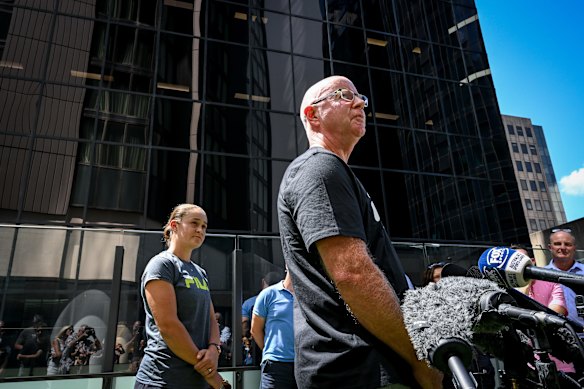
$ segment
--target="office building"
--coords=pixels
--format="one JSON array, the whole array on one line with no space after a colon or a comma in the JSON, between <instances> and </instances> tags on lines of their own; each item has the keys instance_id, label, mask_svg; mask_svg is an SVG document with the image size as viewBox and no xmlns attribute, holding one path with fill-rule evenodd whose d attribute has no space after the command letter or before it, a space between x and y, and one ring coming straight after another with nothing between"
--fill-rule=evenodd
<instances>
[{"instance_id":1,"label":"office building","mask_svg":"<svg viewBox=\"0 0 584 389\"><path fill-rule=\"evenodd\" d=\"M25 327L38 312L51 327L92 317L94 326L105 336L111 334L110 289L119 282L118 321L130 323L144 316L136 285L147 260L161 249L160 232L173 206L187 201L203 205L209 219L209 237L195 259L207 269L215 305L228 322L237 323L240 300L258 292L261 275L284 266L277 231L276 197L283 171L308 145L297 111L306 88L322 78L334 74L347 75L370 101L367 111L367 134L356 147L349 163L371 195L410 275L420 275L429 258L450 257L468 266L480 256L479 246L527 240L527 230L476 11L473 1L425 0L300 1L72 0L13 0L0 6L0 273L0 316L12 327ZM120 260L124 261L119 279L113 277Z\"/></svg>"},{"instance_id":2,"label":"office building","mask_svg":"<svg viewBox=\"0 0 584 389\"><path fill-rule=\"evenodd\" d=\"M510 151L514 162L514 168L523 204L523 209L530 233L545 230L561 224L566 223L566 217L542 127L531 123L532 119L505 115L501 115L505 127Z\"/></svg>"}]
</instances>

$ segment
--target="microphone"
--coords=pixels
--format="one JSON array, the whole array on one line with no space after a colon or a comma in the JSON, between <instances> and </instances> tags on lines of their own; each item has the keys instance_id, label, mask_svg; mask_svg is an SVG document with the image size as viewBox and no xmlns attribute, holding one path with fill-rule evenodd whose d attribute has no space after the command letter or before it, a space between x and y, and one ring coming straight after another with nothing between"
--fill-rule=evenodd
<instances>
[{"instance_id":1,"label":"microphone","mask_svg":"<svg viewBox=\"0 0 584 389\"><path fill-rule=\"evenodd\" d=\"M534 266L530 258L523 254L512 249L504 247L495 247L485 250L479 259L478 264L479 270L489 279L502 286L515 288L526 286L531 279L548 281L562 284L571 288L578 294L584 294L584 276L576 274L554 270L545 269Z\"/></svg>"},{"instance_id":2,"label":"microphone","mask_svg":"<svg viewBox=\"0 0 584 389\"><path fill-rule=\"evenodd\" d=\"M431 283L425 287L406 291L402 308L405 326L415 350L418 358L427 361L441 371L454 377L460 387L474 388L476 385L466 369L471 365L473 351L472 346L476 328L481 327L480 331L496 333L506 324L493 321L487 326L478 326L482 313L479 302L482 295L489 292L504 292L496 284L488 280L454 276L441 279L438 283Z\"/></svg>"}]
</instances>

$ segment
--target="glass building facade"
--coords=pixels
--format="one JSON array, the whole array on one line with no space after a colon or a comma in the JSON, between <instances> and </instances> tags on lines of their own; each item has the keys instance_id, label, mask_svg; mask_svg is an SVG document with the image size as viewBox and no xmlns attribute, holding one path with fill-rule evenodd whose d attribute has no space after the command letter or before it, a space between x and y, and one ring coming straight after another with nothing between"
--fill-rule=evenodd
<instances>
[{"instance_id":1,"label":"glass building facade","mask_svg":"<svg viewBox=\"0 0 584 389\"><path fill-rule=\"evenodd\" d=\"M526 223L473 0L320 0L221 1L147 0L5 0L0 5L0 316L12 330L28 326L34 314L42 314L49 329L67 323L78 324L89 317L104 339L112 336L112 320L129 323L144 317L136 284L147 260L161 249L160 232L173 206L187 201L203 205L209 219L209 239L195 257L208 271L215 304L230 323L238 323L240 301L257 292L262 274L284 266L278 239L276 201L279 184L287 165L308 146L297 111L306 88L324 77L338 73L352 79L359 92L368 95L367 132L348 161L373 198L399 252L405 268L415 282L429 260L450 258L464 264L475 263L485 245L528 241ZM111 371L110 364L103 362L94 371ZM120 275L114 275L119 258L124 258ZM118 301L116 315L107 305ZM116 247L123 248L123 255L116 257ZM231 365L241 365L236 354ZM234 325L234 340L240 334Z\"/></svg>"}]
</instances>

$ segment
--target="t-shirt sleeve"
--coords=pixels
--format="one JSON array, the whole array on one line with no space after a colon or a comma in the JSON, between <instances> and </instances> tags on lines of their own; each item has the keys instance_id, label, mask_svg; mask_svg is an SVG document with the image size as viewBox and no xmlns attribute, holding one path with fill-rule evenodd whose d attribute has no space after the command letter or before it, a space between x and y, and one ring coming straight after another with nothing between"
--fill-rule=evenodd
<instances>
[{"instance_id":1,"label":"t-shirt sleeve","mask_svg":"<svg viewBox=\"0 0 584 389\"><path fill-rule=\"evenodd\" d=\"M557 305L563 307L567 310L564 293L562 288L560 284L556 283L553 283L551 297L549 305Z\"/></svg>"},{"instance_id":2,"label":"t-shirt sleeve","mask_svg":"<svg viewBox=\"0 0 584 389\"><path fill-rule=\"evenodd\" d=\"M149 281L154 280L164 280L174 284L175 274L175 267L171 259L160 256L156 256L149 262L144 271L143 278L143 285L145 286Z\"/></svg>"},{"instance_id":3,"label":"t-shirt sleeve","mask_svg":"<svg viewBox=\"0 0 584 389\"><path fill-rule=\"evenodd\" d=\"M268 302L270 294L270 289L265 289L260 292L260 293L257 298L255 304L253 308L253 314L254 314L261 317L266 318L268 314L268 310L269 302Z\"/></svg>"},{"instance_id":4,"label":"t-shirt sleeve","mask_svg":"<svg viewBox=\"0 0 584 389\"><path fill-rule=\"evenodd\" d=\"M335 156L327 154L317 154L310 159L302 171L302 175L298 178L294 201L297 224L308 251L316 241L329 237L342 235L361 238L365 241L365 236L359 204L357 198L355 184L346 165Z\"/></svg>"}]
</instances>

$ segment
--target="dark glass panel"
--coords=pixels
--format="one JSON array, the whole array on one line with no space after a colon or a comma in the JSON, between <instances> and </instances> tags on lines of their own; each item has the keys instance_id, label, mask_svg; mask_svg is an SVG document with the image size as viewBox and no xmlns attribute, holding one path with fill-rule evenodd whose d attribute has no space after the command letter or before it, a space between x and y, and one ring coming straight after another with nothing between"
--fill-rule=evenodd
<instances>
[{"instance_id":1,"label":"dark glass panel","mask_svg":"<svg viewBox=\"0 0 584 389\"><path fill-rule=\"evenodd\" d=\"M418 175L389 172L383 172L383 182L385 193L384 199L386 205L387 221L386 226L390 232L393 240L398 240L401 238L406 238L419 237L420 231L425 229L425 223L423 208L423 199L424 195L420 190L420 184Z\"/></svg>"},{"instance_id":2,"label":"dark glass panel","mask_svg":"<svg viewBox=\"0 0 584 389\"><path fill-rule=\"evenodd\" d=\"M445 131L453 133L474 136L478 136L478 131L476 123L474 108L472 104L469 87L467 85L456 83L440 82L441 94L441 103L445 111Z\"/></svg>"},{"instance_id":3,"label":"dark glass panel","mask_svg":"<svg viewBox=\"0 0 584 389\"><path fill-rule=\"evenodd\" d=\"M343 29L343 26L352 26L361 28L362 24L360 4L360 1L334 0L329 0L324 3L328 5L328 22L336 24L340 26L333 26L333 29Z\"/></svg>"},{"instance_id":4,"label":"dark glass panel","mask_svg":"<svg viewBox=\"0 0 584 389\"><path fill-rule=\"evenodd\" d=\"M41 88L41 84L35 81L15 80L3 79L3 86L0 90L0 132L16 133L24 135L31 133L34 125L32 119L38 112L39 95ZM4 77L4 73L0 71L0 77ZM21 92L26 90L26 94Z\"/></svg>"},{"instance_id":5,"label":"dark glass panel","mask_svg":"<svg viewBox=\"0 0 584 389\"><path fill-rule=\"evenodd\" d=\"M425 42L406 39L401 39L401 44L403 56L404 68L405 72L420 74L420 75L435 76L436 74L433 63L432 46Z\"/></svg>"},{"instance_id":6,"label":"dark glass panel","mask_svg":"<svg viewBox=\"0 0 584 389\"><path fill-rule=\"evenodd\" d=\"M496 97L493 89L489 88L471 87L471 92L473 96L479 128L479 133L481 137L504 138L504 129Z\"/></svg>"},{"instance_id":7,"label":"dark glass panel","mask_svg":"<svg viewBox=\"0 0 584 389\"><path fill-rule=\"evenodd\" d=\"M255 7L264 8L269 10L276 11L284 13L290 13L290 7L289 0L272 0L268 1L260 0L252 0L250 6Z\"/></svg>"},{"instance_id":8,"label":"dark glass panel","mask_svg":"<svg viewBox=\"0 0 584 389\"><path fill-rule=\"evenodd\" d=\"M292 17L292 22L293 52L296 54L309 56L318 58L329 57L325 25L321 22Z\"/></svg>"},{"instance_id":9,"label":"dark glass panel","mask_svg":"<svg viewBox=\"0 0 584 389\"><path fill-rule=\"evenodd\" d=\"M475 85L491 88L493 86L492 77L490 74L485 74L485 72L490 72L489 65L486 54L469 51L464 51L463 54L465 58L466 72L466 76L462 79L466 82L469 82Z\"/></svg>"},{"instance_id":10,"label":"dark glass panel","mask_svg":"<svg viewBox=\"0 0 584 389\"><path fill-rule=\"evenodd\" d=\"M375 126L371 125L367 125L366 134L359 141L353 150L349 162L351 165L371 167L375 167L376 168L380 166L377 150L378 139L377 138Z\"/></svg>"},{"instance_id":11,"label":"dark glass panel","mask_svg":"<svg viewBox=\"0 0 584 389\"><path fill-rule=\"evenodd\" d=\"M451 136L450 139L451 146L450 151L454 157L453 159L455 172L457 175L466 176L486 178L486 171L480 142L478 139L458 136Z\"/></svg>"},{"instance_id":12,"label":"dark glass panel","mask_svg":"<svg viewBox=\"0 0 584 389\"><path fill-rule=\"evenodd\" d=\"M363 1L364 24L366 29L379 31L389 33L396 33L397 31L392 8L391 2L384 0L375 0L371 1Z\"/></svg>"},{"instance_id":13,"label":"dark glass panel","mask_svg":"<svg viewBox=\"0 0 584 389\"><path fill-rule=\"evenodd\" d=\"M202 198L201 202L204 206L209 220L213 220L213 230L220 231L250 231L252 227L251 218L252 212L250 198L252 193L251 186L258 184L257 177L253 177L249 159L245 158L206 154L201 158L202 166Z\"/></svg>"},{"instance_id":14,"label":"dark glass panel","mask_svg":"<svg viewBox=\"0 0 584 389\"><path fill-rule=\"evenodd\" d=\"M296 157L296 140L295 119L293 115L289 114L280 114L271 112L267 113L262 111L252 111L251 118L251 123L252 133L256 134L252 139L252 156L259 156L277 158L281 158L291 160Z\"/></svg>"},{"instance_id":15,"label":"dark glass panel","mask_svg":"<svg viewBox=\"0 0 584 389\"><path fill-rule=\"evenodd\" d=\"M427 27L424 12L424 5L425 1L417 0L396 0L394 3L397 16L398 27L400 34L405 36L424 40L428 40L428 35L426 29Z\"/></svg>"},{"instance_id":16,"label":"dark glass panel","mask_svg":"<svg viewBox=\"0 0 584 389\"><path fill-rule=\"evenodd\" d=\"M199 39L185 37L169 34L161 34L160 52L157 79L157 93L165 95L170 95L188 98L192 97L196 99L199 98L198 93L201 89L202 85L202 80L199 74L192 73L202 69L203 59L194 53L201 53L202 44Z\"/></svg>"},{"instance_id":17,"label":"dark glass panel","mask_svg":"<svg viewBox=\"0 0 584 389\"><path fill-rule=\"evenodd\" d=\"M400 170L408 170L417 171L416 156L413 137L413 131L402 129L383 126L378 126L379 147L380 153L381 165L383 168Z\"/></svg>"},{"instance_id":18,"label":"dark glass panel","mask_svg":"<svg viewBox=\"0 0 584 389\"><path fill-rule=\"evenodd\" d=\"M418 230L418 238L445 240L464 240L465 236L461 221L460 208L460 204L454 179L452 177L432 176L422 175L423 183L421 193L424 193L422 197L425 203L425 213L428 223L428 230L422 229Z\"/></svg>"},{"instance_id":19,"label":"dark glass panel","mask_svg":"<svg viewBox=\"0 0 584 389\"><path fill-rule=\"evenodd\" d=\"M250 110L210 105L205 106L205 132L204 144L201 145L202 149L215 152L249 155L249 150L250 137L249 128L249 111ZM240 176L239 182L242 178L248 176Z\"/></svg>"},{"instance_id":20,"label":"dark glass panel","mask_svg":"<svg viewBox=\"0 0 584 389\"><path fill-rule=\"evenodd\" d=\"M460 49L438 45L434 45L434 55L437 68L437 75L441 78L452 80L459 82L468 76L465 71L464 63L462 53Z\"/></svg>"},{"instance_id":21,"label":"dark glass panel","mask_svg":"<svg viewBox=\"0 0 584 389\"><path fill-rule=\"evenodd\" d=\"M107 0L105 1L96 1L96 14L100 17L107 17L124 21L138 22L138 24L144 24L154 26L154 22L157 5L157 0L127 1L123 1L119 2L114 0Z\"/></svg>"},{"instance_id":22,"label":"dark glass panel","mask_svg":"<svg viewBox=\"0 0 584 389\"><path fill-rule=\"evenodd\" d=\"M277 198L277 192L275 198L273 191L274 186L273 179L281 181L281 176L275 178L272 172L272 165L271 160L262 158L255 158L250 161L251 172L250 170L250 223L252 232L269 232L278 230L277 224L273 226L272 212L276 210Z\"/></svg>"},{"instance_id":23,"label":"dark glass panel","mask_svg":"<svg viewBox=\"0 0 584 389\"><path fill-rule=\"evenodd\" d=\"M375 113L377 123L390 125L409 126L410 122L407 107L407 102L404 97L405 95L405 89L402 75L398 73L376 70L371 69L371 77L374 81L372 84L372 94L370 97L370 106L367 110Z\"/></svg>"},{"instance_id":24,"label":"dark glass panel","mask_svg":"<svg viewBox=\"0 0 584 389\"><path fill-rule=\"evenodd\" d=\"M326 60L316 60L298 56L294 56L293 59L294 68L295 104L295 109L300 109L301 103L305 93L309 87L327 76L331 75L330 62Z\"/></svg>"},{"instance_id":25,"label":"dark glass panel","mask_svg":"<svg viewBox=\"0 0 584 389\"><path fill-rule=\"evenodd\" d=\"M289 165L289 162L286 162L273 160L269 163L271 163L271 169L272 179L270 180L271 188L271 206L270 213L267 217L267 221L272 223L269 226L270 230L266 232L279 234L278 214L277 207L277 201L280 185L285 172ZM258 227L258 231L260 230Z\"/></svg>"},{"instance_id":26,"label":"dark glass panel","mask_svg":"<svg viewBox=\"0 0 584 389\"><path fill-rule=\"evenodd\" d=\"M147 212L150 219L161 221L160 225L164 225L172 209L178 204L187 202L201 204L207 210L206 204L200 202L200 195L198 191L200 187L200 155L196 153L191 153L187 151L177 150L161 150L154 148L151 152L150 168L148 182L148 197ZM178 177L189 177L188 181Z\"/></svg>"},{"instance_id":27,"label":"dark glass panel","mask_svg":"<svg viewBox=\"0 0 584 389\"><path fill-rule=\"evenodd\" d=\"M367 33L367 47L369 63L372 66L394 70L401 70L401 62L398 39L394 36L371 33Z\"/></svg>"},{"instance_id":28,"label":"dark glass panel","mask_svg":"<svg viewBox=\"0 0 584 389\"><path fill-rule=\"evenodd\" d=\"M325 20L325 8L324 2L320 1L290 1L291 10L291 14L305 17L313 19Z\"/></svg>"},{"instance_id":29,"label":"dark glass panel","mask_svg":"<svg viewBox=\"0 0 584 389\"><path fill-rule=\"evenodd\" d=\"M291 45L290 24L290 16L271 12L265 12L261 10L253 10L253 13L258 15L253 20L251 27L252 31L252 40L251 45L254 46L267 48L273 50L278 50L290 52Z\"/></svg>"},{"instance_id":30,"label":"dark glass panel","mask_svg":"<svg viewBox=\"0 0 584 389\"><path fill-rule=\"evenodd\" d=\"M511 156L506 139L493 139L491 140L484 140L482 141L485 159L487 164L487 169L491 177L495 179L499 179L514 182L516 179L513 169Z\"/></svg>"},{"instance_id":31,"label":"dark glass panel","mask_svg":"<svg viewBox=\"0 0 584 389\"><path fill-rule=\"evenodd\" d=\"M330 24L330 31L331 53L332 59L347 62L366 65L365 45L363 30L355 28L341 26Z\"/></svg>"},{"instance_id":32,"label":"dark glass panel","mask_svg":"<svg viewBox=\"0 0 584 389\"><path fill-rule=\"evenodd\" d=\"M418 165L421 172L425 172L447 174L453 174L450 145L448 141L448 136L441 134L417 131L415 135L417 150L417 154L419 157L419 161Z\"/></svg>"},{"instance_id":33,"label":"dark glass panel","mask_svg":"<svg viewBox=\"0 0 584 389\"><path fill-rule=\"evenodd\" d=\"M170 2L164 2L162 6L161 27L162 30L170 31L192 36L200 37L204 32L204 20L205 14L195 7L197 2L191 2L181 1L176 3ZM205 4L213 3L215 2L208 2Z\"/></svg>"},{"instance_id":34,"label":"dark glass panel","mask_svg":"<svg viewBox=\"0 0 584 389\"><path fill-rule=\"evenodd\" d=\"M195 150L199 147L201 139L198 135L200 131L200 114L201 104L189 101L181 101L173 99L160 98L156 98L155 104L154 127L153 125L154 135L152 144L156 146L164 146L185 149L191 149Z\"/></svg>"},{"instance_id":35,"label":"dark glass panel","mask_svg":"<svg viewBox=\"0 0 584 389\"><path fill-rule=\"evenodd\" d=\"M296 129L296 144L297 154L301 154L309 148L308 140L306 135L306 131L301 120L299 115L295 115Z\"/></svg>"},{"instance_id":36,"label":"dark glass panel","mask_svg":"<svg viewBox=\"0 0 584 389\"><path fill-rule=\"evenodd\" d=\"M251 57L253 79L252 80L252 91L251 102L253 107L264 109L270 109L280 111L294 112L292 68L292 63L290 55L277 53L272 51L252 50L252 59Z\"/></svg>"},{"instance_id":37,"label":"dark glass panel","mask_svg":"<svg viewBox=\"0 0 584 389\"><path fill-rule=\"evenodd\" d=\"M459 179L457 184L461 202L459 210L465 230L465 238L471 241L496 241L497 237L493 234L500 230L493 205L493 196L490 182L485 180L463 179Z\"/></svg>"},{"instance_id":38,"label":"dark glass panel","mask_svg":"<svg viewBox=\"0 0 584 389\"><path fill-rule=\"evenodd\" d=\"M430 39L439 43L457 47L459 46L457 33L450 29L455 27L460 20L455 20L453 8L450 2L442 1L433 1L429 2L425 1L424 4L428 22L428 26L430 34Z\"/></svg>"},{"instance_id":39,"label":"dark glass panel","mask_svg":"<svg viewBox=\"0 0 584 389\"><path fill-rule=\"evenodd\" d=\"M408 86L409 102L411 109L411 114L413 121L412 126L418 128L425 128L439 130L445 130L445 121L443 117L439 102L440 96L437 81L433 79L411 76L407 75L406 78Z\"/></svg>"},{"instance_id":40,"label":"dark glass panel","mask_svg":"<svg viewBox=\"0 0 584 389\"><path fill-rule=\"evenodd\" d=\"M249 41L249 21L248 8L244 6L226 3L219 1L210 1L205 3L208 7L208 16L207 35L209 38L238 43L247 44Z\"/></svg>"},{"instance_id":41,"label":"dark glass panel","mask_svg":"<svg viewBox=\"0 0 584 389\"><path fill-rule=\"evenodd\" d=\"M214 42L207 42L207 60L205 81L206 87L206 99L209 101L248 106L249 98L248 80L249 74L248 61L249 53L247 47Z\"/></svg>"}]
</instances>

